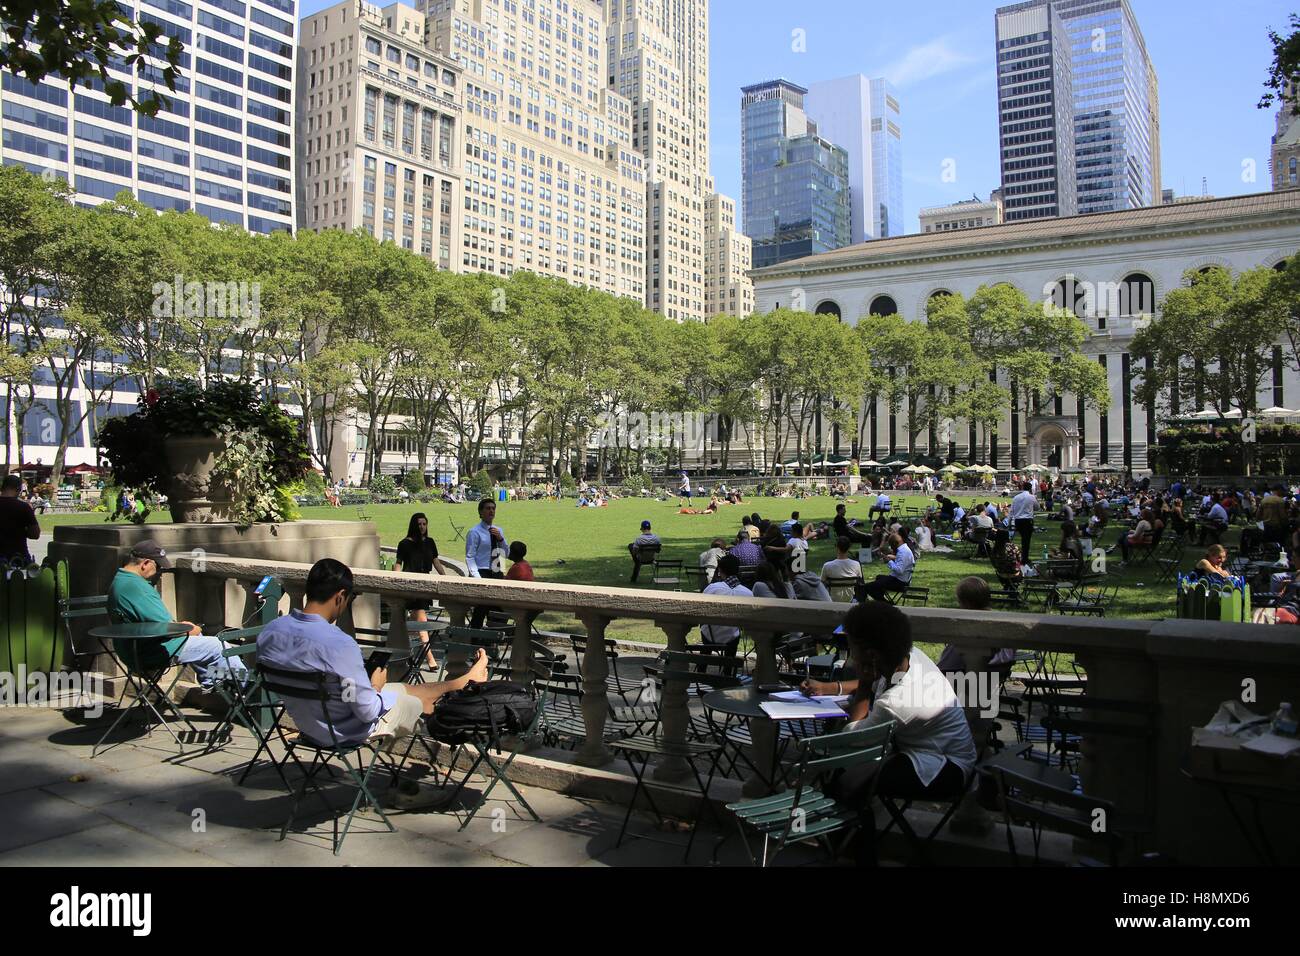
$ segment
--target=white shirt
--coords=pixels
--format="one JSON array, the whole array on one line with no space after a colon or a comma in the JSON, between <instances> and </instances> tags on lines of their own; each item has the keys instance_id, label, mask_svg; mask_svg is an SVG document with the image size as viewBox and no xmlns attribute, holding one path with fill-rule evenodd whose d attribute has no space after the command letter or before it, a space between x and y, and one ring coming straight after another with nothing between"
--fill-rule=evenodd
<instances>
[{"instance_id":1,"label":"white shirt","mask_svg":"<svg viewBox=\"0 0 1300 956\"><path fill-rule=\"evenodd\" d=\"M1215 502L1211 508L1208 517L1212 520L1218 521L1227 526L1229 520L1228 513L1221 503Z\"/></svg>"},{"instance_id":2,"label":"white shirt","mask_svg":"<svg viewBox=\"0 0 1300 956\"><path fill-rule=\"evenodd\" d=\"M701 625L701 633L704 640L711 643L726 644L739 637L740 629L734 625ZM703 593L707 595L715 595L738 598L754 596L752 591L743 585L738 585L734 588L730 587L724 579L708 584Z\"/></svg>"},{"instance_id":3,"label":"white shirt","mask_svg":"<svg viewBox=\"0 0 1300 956\"><path fill-rule=\"evenodd\" d=\"M968 779L977 761L977 753L969 726L959 700L947 678L923 651L915 647L911 651L909 669L903 673L891 675L892 685L882 676L874 686L875 700L866 719L848 724L846 730L864 729L890 721L896 721L895 740L898 749L910 759L922 784L930 785L942 770L946 760L956 764Z\"/></svg>"},{"instance_id":4,"label":"white shirt","mask_svg":"<svg viewBox=\"0 0 1300 956\"><path fill-rule=\"evenodd\" d=\"M862 578L862 565L856 560L851 558L836 559L826 562L823 566L821 576L823 580L835 578L851 577Z\"/></svg>"},{"instance_id":5,"label":"white shirt","mask_svg":"<svg viewBox=\"0 0 1300 956\"><path fill-rule=\"evenodd\" d=\"M1021 491L1013 500L1011 504L1010 519L1014 521L1024 519L1032 519L1034 515L1036 499L1030 491Z\"/></svg>"},{"instance_id":6,"label":"white shirt","mask_svg":"<svg viewBox=\"0 0 1300 956\"><path fill-rule=\"evenodd\" d=\"M978 515L973 519L974 527L992 530L994 524L993 519L988 513Z\"/></svg>"},{"instance_id":7,"label":"white shirt","mask_svg":"<svg viewBox=\"0 0 1300 956\"><path fill-rule=\"evenodd\" d=\"M877 496L876 503L876 508L887 508L891 505L890 497L883 493Z\"/></svg>"}]
</instances>

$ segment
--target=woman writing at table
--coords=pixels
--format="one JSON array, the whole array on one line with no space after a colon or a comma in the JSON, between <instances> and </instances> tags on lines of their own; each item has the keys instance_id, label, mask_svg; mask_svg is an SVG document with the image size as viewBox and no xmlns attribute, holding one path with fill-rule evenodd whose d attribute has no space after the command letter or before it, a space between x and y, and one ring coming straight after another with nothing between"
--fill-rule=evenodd
<instances>
[{"instance_id":1,"label":"woman writing at table","mask_svg":"<svg viewBox=\"0 0 1300 956\"><path fill-rule=\"evenodd\" d=\"M876 863L872 779L878 777L875 793L903 799L953 800L964 792L978 758L970 728L960 702L947 678L922 650L913 647L909 619L900 609L887 603L870 601L851 606L844 623L851 661L860 679L842 688L850 694L847 730L867 729L893 720L895 753L881 762L855 768L831 780L827 792L859 812L859 829L852 846L859 866ZM809 690L819 691L828 685L810 682Z\"/></svg>"}]
</instances>

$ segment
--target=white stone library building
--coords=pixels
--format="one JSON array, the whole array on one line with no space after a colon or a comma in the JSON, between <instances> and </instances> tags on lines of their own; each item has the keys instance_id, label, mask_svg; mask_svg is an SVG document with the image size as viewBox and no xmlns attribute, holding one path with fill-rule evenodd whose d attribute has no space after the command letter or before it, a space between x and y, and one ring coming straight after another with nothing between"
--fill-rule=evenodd
<instances>
[{"instance_id":1,"label":"white stone library building","mask_svg":"<svg viewBox=\"0 0 1300 956\"><path fill-rule=\"evenodd\" d=\"M1279 268L1300 249L1300 191L1293 190L1094 214L876 240L754 271L756 311L764 312L785 306L838 315L851 324L870 314L901 314L909 320L923 320L929 298L946 293L973 294L980 286L1011 283L1037 302L1052 296L1060 304L1072 303L1085 290L1095 290L1098 305L1085 320L1092 332L1083 349L1106 369L1111 393L1110 407L1103 413L1088 408L1070 394L1050 396L1034 414L1009 414L999 428L989 463L1006 468L1038 463L1059 468L1106 465L1142 473L1160 423L1150 409L1132 400L1135 362L1128 350L1143 311L1156 314L1168 291L1183 284L1186 271L1221 265L1237 273L1260 266ZM877 401L860 455L880 460L908 450L904 410L893 415L885 402ZM949 446L929 448L925 431L918 438L917 452L966 461L979 456L984 436L967 422L951 429ZM1260 406L1300 407L1300 376L1284 364L1278 347L1271 387L1260 395ZM841 456L851 453L851 434L831 430L820 445Z\"/></svg>"}]
</instances>

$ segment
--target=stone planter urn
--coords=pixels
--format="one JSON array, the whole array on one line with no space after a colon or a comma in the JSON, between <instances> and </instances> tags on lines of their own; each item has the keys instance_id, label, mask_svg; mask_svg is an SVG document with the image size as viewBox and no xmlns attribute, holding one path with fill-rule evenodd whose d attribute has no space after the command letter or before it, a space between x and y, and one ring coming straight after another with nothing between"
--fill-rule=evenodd
<instances>
[{"instance_id":1,"label":"stone planter urn","mask_svg":"<svg viewBox=\"0 0 1300 956\"><path fill-rule=\"evenodd\" d=\"M187 436L169 436L164 440L165 454L172 478L168 491L168 502L173 521L179 523L205 523L229 521L232 516L232 497L225 486L212 480L216 459L225 448L223 440L213 435L191 435Z\"/></svg>"}]
</instances>

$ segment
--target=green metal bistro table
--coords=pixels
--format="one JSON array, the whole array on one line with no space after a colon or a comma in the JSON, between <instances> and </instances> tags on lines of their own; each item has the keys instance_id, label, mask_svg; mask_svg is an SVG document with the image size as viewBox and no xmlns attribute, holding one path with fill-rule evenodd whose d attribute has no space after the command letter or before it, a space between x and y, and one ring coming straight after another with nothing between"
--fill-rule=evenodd
<instances>
[{"instance_id":1,"label":"green metal bistro table","mask_svg":"<svg viewBox=\"0 0 1300 956\"><path fill-rule=\"evenodd\" d=\"M89 636L100 642L121 669L135 694L134 699L92 749L92 759L116 729L137 709L147 714L151 712L180 746L181 741L150 697L157 696L164 709L169 711L193 732L194 726L170 698L169 693L179 678L179 671L165 690L158 685L168 669L176 664L175 652L169 652L161 646L163 641L189 635L190 626L177 622L139 622L104 625L90 629ZM146 661L141 659L146 651L154 651Z\"/></svg>"},{"instance_id":2,"label":"green metal bistro table","mask_svg":"<svg viewBox=\"0 0 1300 956\"><path fill-rule=\"evenodd\" d=\"M814 736L820 733L819 721L835 718L798 718L778 719L776 723L793 725L783 734L778 732L777 746L772 750L770 767L765 772L743 753L744 738L731 729L732 718L747 722L754 719L772 720L761 707L763 703L780 699L762 692L752 685L712 691L701 698L706 717L723 747L725 753L731 753L731 769L739 762L745 763L769 789L778 789L778 777L782 778L780 765L784 750L783 737L785 743L797 736ZM728 719L719 726L714 719L714 712L727 715Z\"/></svg>"}]
</instances>

